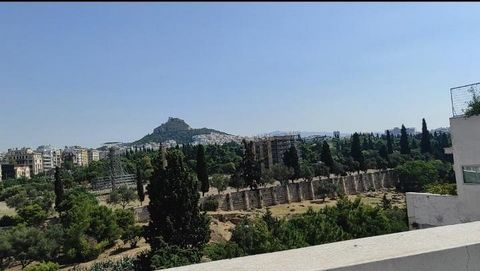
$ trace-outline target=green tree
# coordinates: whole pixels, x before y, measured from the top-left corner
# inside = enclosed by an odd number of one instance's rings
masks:
[[[80,261],[92,259],[97,257],[105,247],[112,244],[114,240],[118,238],[120,232],[113,212],[105,206],[99,206],[97,199],[93,194],[87,192],[83,189],[76,188],[67,193],[64,200],[61,205],[62,211],[60,218],[65,231],[63,245],[63,250],[67,259],[71,261]]]
[[[231,175],[229,185],[237,190],[237,192],[242,188],[245,186],[245,182],[240,171],[241,170],[237,170]]]
[[[296,147],[292,144],[288,150],[283,154],[283,161],[285,165],[286,166],[293,169],[293,174],[291,177],[292,181],[301,177],[301,171],[299,161],[298,153]]]
[[[273,237],[271,232],[270,232],[266,223],[263,219],[258,219],[252,220],[244,219],[240,224],[236,226],[232,234],[231,240],[239,245],[245,253],[250,255],[255,254],[271,252],[275,250],[273,246]]]
[[[58,249],[58,245],[55,241],[50,239],[39,229],[32,227],[28,227],[22,224],[21,224],[7,231],[8,240],[11,246],[10,256],[21,263],[23,269],[33,261],[47,260],[52,259],[57,255],[53,255]]]
[[[464,113],[465,117],[471,117],[480,114],[480,98],[478,95],[474,94],[473,93],[472,99],[468,104],[468,105]]]
[[[140,240],[142,232],[142,227],[137,225],[131,225],[123,232],[121,238],[125,245],[129,243],[131,248],[136,248],[138,243]]]
[[[212,186],[216,188],[219,194],[227,188],[228,184],[229,178],[223,174],[213,174],[211,179],[210,181]]]
[[[329,177],[330,175],[330,169],[329,167],[324,164],[326,163],[321,162],[316,164],[315,164],[314,168],[314,172],[315,176],[320,176]],[[337,165],[335,165],[335,169],[336,168],[338,173],[340,172],[339,168],[341,168]]]
[[[0,269],[9,263],[10,259],[14,256],[13,253],[12,246],[9,237],[9,232],[7,231],[1,230],[0,233]]]
[[[409,144],[408,137],[405,126],[402,124],[401,130],[400,143],[400,153],[403,154],[410,154],[410,148]]]
[[[317,196],[323,200],[321,201],[325,201],[325,198],[332,195],[336,192],[337,192],[338,187],[334,184],[331,182],[326,180],[321,180],[317,189]]]
[[[125,185],[122,185],[116,189],[111,191],[107,200],[108,203],[113,204],[119,204],[121,205],[123,209],[131,202],[135,200],[137,197],[136,193],[135,195],[135,190]]]
[[[182,153],[177,150],[171,150],[166,155],[167,161],[167,165],[165,169],[161,166],[157,166],[154,172],[150,183],[147,188],[150,199],[148,209],[150,216],[150,221],[148,225],[145,229],[145,237],[154,252],[165,247],[166,244],[188,249],[200,249],[209,239],[210,233],[209,224],[209,220],[205,213],[200,213],[199,206],[199,199],[200,195],[197,191],[197,184],[187,170]]]
[[[361,147],[359,134],[358,133],[354,133],[352,136],[351,150],[350,154],[354,161],[358,162],[358,167],[354,168],[357,170],[363,170],[365,165],[364,162],[364,158]]]
[[[427,125],[425,120],[423,117],[422,122],[422,132],[420,145],[421,153],[430,153],[432,152],[432,148],[430,140],[430,134],[427,128]]]
[[[17,210],[18,215],[21,217],[23,221],[27,223],[27,225],[32,226],[39,226],[43,224],[48,217],[48,213],[41,208],[38,204],[33,204],[31,205],[27,205]]]
[[[441,161],[430,161],[417,160],[413,161],[409,161],[395,168],[399,176],[399,189],[404,192],[419,192],[424,190],[425,185],[436,182],[439,180],[438,166],[436,165]]]
[[[64,196],[64,188],[63,181],[61,178],[60,168],[59,167],[55,167],[55,176],[54,174],[55,181],[54,185],[55,195],[55,209],[59,210],[59,206],[60,206]]]
[[[202,195],[204,196],[209,190],[209,178],[208,174],[206,161],[205,156],[205,150],[203,145],[199,145],[197,149],[196,170],[197,177],[200,182],[201,186]]]
[[[328,144],[326,141],[323,141],[322,147],[322,151],[320,157],[320,159],[332,172],[335,171],[335,163],[332,156],[329,145]]]
[[[274,164],[271,169],[272,177],[276,180],[277,180],[283,185],[287,184],[289,179],[294,174],[293,169],[281,164]]]
[[[303,178],[307,181],[312,181],[314,176],[314,172],[313,168],[306,162],[301,164],[301,174]]]
[[[388,129],[386,132],[387,148],[386,146],[387,150],[388,155],[393,153],[393,149],[392,136],[391,137],[390,133]]]
[[[387,147],[386,146],[382,144],[379,150],[379,156],[387,161],[389,160]]]
[[[144,191],[143,180],[142,176],[143,176],[142,172],[139,166],[137,166],[136,169],[136,177],[137,195],[140,202],[140,205],[143,205],[142,204],[145,199],[145,195]]]
[[[241,167],[242,177],[246,185],[250,186],[253,191],[254,187],[254,182],[259,181],[261,176],[259,164],[255,159],[255,155],[253,149],[253,142],[248,142],[245,140],[243,140],[244,149],[245,149],[240,167]]]

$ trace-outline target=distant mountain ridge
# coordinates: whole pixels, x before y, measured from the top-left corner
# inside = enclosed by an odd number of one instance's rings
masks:
[[[186,144],[194,142],[194,136],[214,133],[224,135],[229,135],[227,133],[213,129],[207,128],[192,128],[183,120],[179,118],[169,117],[168,121],[162,124],[158,127],[153,130],[153,133],[147,135],[140,139],[130,144],[143,144],[151,142],[161,143],[167,141],[171,140],[175,140],[179,144]]]

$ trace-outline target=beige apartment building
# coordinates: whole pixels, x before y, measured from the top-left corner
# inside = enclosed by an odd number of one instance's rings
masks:
[[[16,166],[27,166],[30,170],[30,174],[35,175],[44,172],[43,165],[42,154],[34,151],[30,148],[23,148],[19,149],[9,149],[5,156],[5,160],[9,163],[13,164]]]
[[[83,166],[87,166],[89,162],[88,149],[84,148],[80,146],[75,146],[71,147],[65,147],[65,148],[62,155],[63,161],[71,160],[72,161],[74,165]]]
[[[90,163],[94,161],[99,161],[100,159],[100,152],[97,150],[93,149],[89,149],[88,152],[88,163]]]

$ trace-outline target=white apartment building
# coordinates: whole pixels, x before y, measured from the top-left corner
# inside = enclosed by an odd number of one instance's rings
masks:
[[[40,173],[44,171],[43,166],[42,154],[34,151],[30,148],[23,148],[19,149],[9,149],[5,156],[5,160],[9,163],[19,166],[28,166],[30,169],[30,173],[35,175]]]
[[[43,166],[44,171],[47,172],[54,169],[58,166],[60,167],[61,166],[62,158],[61,151],[62,150],[53,148],[51,145],[42,145],[37,148],[37,152],[41,153],[42,154]]]

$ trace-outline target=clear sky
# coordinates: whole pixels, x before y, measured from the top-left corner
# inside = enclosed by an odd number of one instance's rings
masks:
[[[422,116],[426,118],[429,128],[447,127],[451,111],[449,88],[480,81],[480,3],[297,3],[0,3],[0,150],[15,147],[51,144],[59,147],[76,144],[95,147],[106,141],[133,141],[150,132],[170,116],[181,117],[194,128],[208,127],[239,135],[252,135],[277,130],[325,131],[379,131],[401,125],[420,128]]]

